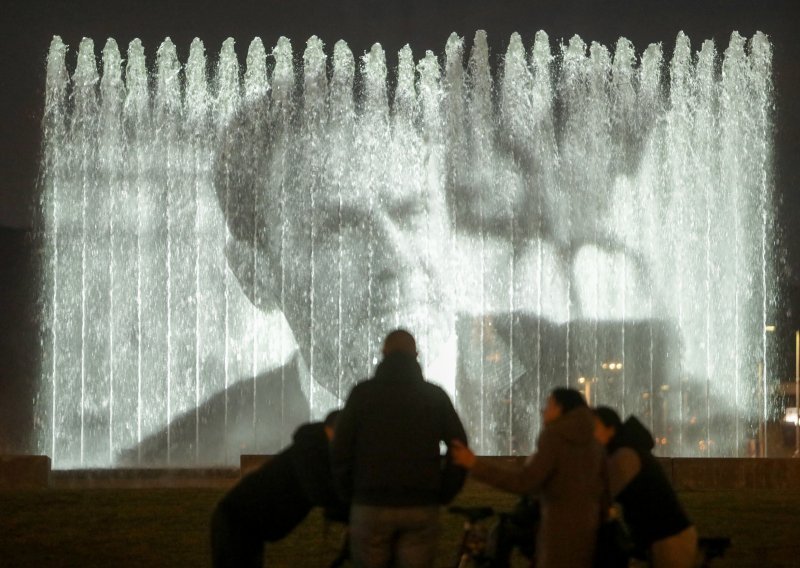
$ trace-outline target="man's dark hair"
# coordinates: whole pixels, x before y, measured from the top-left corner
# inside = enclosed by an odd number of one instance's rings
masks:
[[[594,409],[595,416],[607,427],[612,427],[619,431],[622,426],[622,422],[621,419],[615,410],[606,406],[601,406]]]
[[[332,411],[327,414],[324,420],[324,426],[336,429],[335,428],[338,417],[342,410],[337,409]]]
[[[411,333],[403,329],[396,329],[388,334],[384,341],[383,348],[383,355],[388,355],[400,352],[414,357],[417,355],[415,339]]]
[[[560,387],[555,389],[551,393],[551,395],[555,401],[562,409],[562,414],[566,414],[576,408],[583,407],[587,407],[587,403],[580,392],[570,388]]]

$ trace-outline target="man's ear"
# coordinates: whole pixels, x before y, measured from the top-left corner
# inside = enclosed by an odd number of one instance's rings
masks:
[[[252,304],[262,311],[267,312],[280,307],[271,286],[272,274],[265,254],[255,254],[251,245],[233,238],[229,238],[225,246],[225,254],[228,269],[233,273],[242,291]]]

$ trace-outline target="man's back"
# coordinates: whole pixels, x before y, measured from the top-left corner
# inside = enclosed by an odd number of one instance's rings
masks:
[[[452,464],[449,451],[445,457],[441,456],[440,445],[455,439],[466,440],[463,427],[448,396],[442,389],[425,381],[417,359],[416,341],[406,330],[395,330],[386,337],[383,347],[383,359],[376,369],[374,378],[360,383],[354,387],[338,420],[332,458],[335,480],[342,496],[351,501],[350,534],[354,564],[363,568],[385,568],[393,564],[414,568],[428,568],[434,564],[438,534],[440,505],[451,500],[463,485],[466,471]]]
[[[334,471],[341,490],[357,504],[397,507],[436,505],[449,501],[464,483],[464,471],[443,460],[440,452],[441,442],[447,443],[453,438],[466,440],[465,432],[448,396],[441,388],[425,381],[415,358],[403,353],[394,353],[385,357],[376,370],[375,377],[355,386],[339,419],[333,454]]]

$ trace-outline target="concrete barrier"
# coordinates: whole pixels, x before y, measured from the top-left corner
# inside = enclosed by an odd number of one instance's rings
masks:
[[[116,469],[90,469],[56,470],[51,473],[50,486],[57,489],[144,488],[226,488],[238,481],[239,471],[235,468],[118,468]]]
[[[49,487],[51,469],[51,462],[49,456],[33,455],[0,455],[0,489],[37,489]]]
[[[239,478],[251,472],[271,460],[275,456],[246,454],[240,456],[240,468],[150,468],[51,470],[49,456],[21,455],[0,455],[0,490],[52,488],[62,489],[123,488],[211,487],[226,488],[237,482]],[[782,458],[657,458],[677,491],[772,489],[800,491],[800,459]],[[492,456],[484,458],[504,467],[521,467],[527,456]]]
[[[679,491],[712,490],[764,489],[800,490],[800,459],[782,458],[672,458],[672,484]]]
[[[657,458],[665,473],[675,489],[681,491],[760,489],[800,490],[800,459],[784,458]],[[510,467],[520,466],[524,463],[525,457],[492,457],[483,458],[491,462]]]

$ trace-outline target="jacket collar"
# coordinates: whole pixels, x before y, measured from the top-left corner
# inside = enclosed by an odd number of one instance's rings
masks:
[[[424,380],[420,366],[415,358],[404,353],[397,352],[384,357],[377,367],[375,372],[374,379],[379,380]]]

